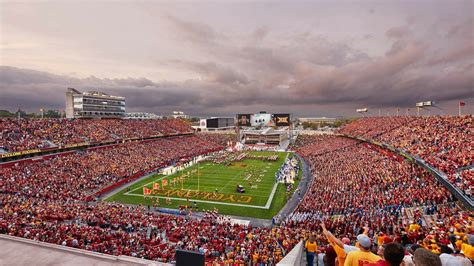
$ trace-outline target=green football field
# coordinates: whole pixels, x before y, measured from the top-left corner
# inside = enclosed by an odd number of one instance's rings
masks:
[[[217,208],[221,214],[225,214],[268,219],[273,217],[286,204],[286,189],[284,184],[275,183],[275,174],[284,162],[287,156],[291,156],[291,153],[279,152],[247,152],[252,156],[267,156],[278,155],[278,160],[270,161],[253,158],[246,158],[240,161],[234,161],[227,165],[214,163],[210,161],[203,161],[170,175],[156,174],[140,181],[105,199],[106,201],[110,201],[131,204],[139,204],[177,209],[186,205],[190,207],[196,206],[200,211]],[[242,185],[245,189],[244,194],[236,191],[237,185]],[[151,195],[144,195],[144,187],[152,191]],[[295,181],[294,188],[299,184]],[[154,188],[154,184],[159,186]],[[301,170],[298,175],[301,176]]]

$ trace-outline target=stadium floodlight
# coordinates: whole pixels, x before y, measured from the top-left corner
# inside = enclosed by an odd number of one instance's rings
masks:
[[[435,101],[423,101],[425,102],[420,102],[416,103],[416,107],[422,108],[424,107],[428,107],[435,106]]]
[[[358,108],[360,109],[356,109],[356,112],[360,114],[364,117],[365,117],[365,113],[369,112],[368,111],[368,108]]]
[[[356,109],[356,112],[361,113],[367,113],[368,112],[368,108],[359,108],[361,109]]]
[[[435,105],[435,101],[423,101],[425,102],[420,102],[416,103],[417,111],[417,115],[419,115],[420,109],[425,109],[429,111],[429,116],[431,113],[431,109],[430,111],[429,107],[436,107]]]

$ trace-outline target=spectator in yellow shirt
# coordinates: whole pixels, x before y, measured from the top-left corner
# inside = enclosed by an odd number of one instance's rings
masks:
[[[360,266],[365,265],[371,263],[375,263],[380,260],[381,260],[381,257],[374,254],[370,251],[371,245],[371,241],[370,239],[367,235],[361,234],[357,236],[357,242],[360,249],[360,250],[356,251],[352,251],[348,253],[345,261],[344,266]]]
[[[315,255],[317,250],[317,244],[313,235],[311,235],[307,241],[306,240],[305,247],[306,253],[308,266],[313,266],[314,260]]]
[[[346,257],[346,253],[344,250],[344,245],[348,245],[350,244],[350,240],[349,239],[345,237],[340,240],[333,236],[332,233],[327,230],[324,223],[320,223],[323,230],[323,234],[324,234],[335,251],[337,256],[337,262],[339,266],[344,266],[345,259]]]
[[[461,244],[461,250],[465,257],[469,258],[470,260],[474,260],[474,235],[470,234],[466,237],[468,238],[468,243],[465,243]]]

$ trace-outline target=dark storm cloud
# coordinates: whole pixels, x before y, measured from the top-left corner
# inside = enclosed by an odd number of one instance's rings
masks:
[[[182,67],[193,71],[200,74],[207,80],[211,82],[215,82],[223,84],[234,85],[244,84],[248,84],[249,82],[248,78],[242,73],[227,66],[220,65],[213,62],[208,62],[204,63],[185,61],[175,61],[176,64]]]
[[[259,27],[253,31],[252,36],[254,41],[259,41],[266,37],[267,36],[269,32],[269,29],[266,27]]]
[[[349,102],[372,106],[411,106],[415,102],[426,99],[444,100],[459,99],[473,96],[474,73],[471,67],[464,67],[460,70],[450,73],[421,70],[417,68],[417,63],[427,56],[423,53],[427,48],[426,44],[407,41],[400,44],[400,40],[396,40],[392,48],[385,57],[371,60],[363,60],[359,62],[328,70],[315,69],[308,78],[297,80],[294,86],[301,97],[306,96],[306,101],[323,102],[332,102],[336,104]],[[414,76],[413,72],[417,72]]]
[[[204,23],[194,22],[184,20],[170,14],[166,14],[166,17],[172,26],[175,30],[175,32],[179,34],[184,40],[196,43],[204,43],[208,44],[212,43],[216,41],[218,37],[222,37],[214,29],[208,25]]]
[[[434,53],[433,57],[427,61],[427,65],[433,65],[442,64],[455,63],[459,61],[468,62],[473,62],[474,58],[474,19],[471,18],[463,22],[450,27],[448,31],[444,37],[446,39],[452,40],[454,44],[451,49],[440,49]]]
[[[57,108],[64,108],[65,92],[68,87],[74,87],[82,91],[97,90],[103,91],[107,93],[122,95],[127,97],[127,102],[132,106],[142,106],[146,108],[157,106],[173,106],[186,104],[190,97],[196,97],[195,93],[181,88],[177,88],[175,84],[169,83],[155,83],[145,78],[106,79],[102,79],[92,76],[87,78],[81,79],[32,70],[1,66],[0,69],[0,91],[1,95],[0,100],[0,106],[3,108],[16,108],[20,107],[24,109],[30,108],[36,110],[42,107]],[[183,98],[182,93],[188,96]]]
[[[163,65],[191,74],[189,78],[179,81],[157,81],[149,77],[108,78],[92,76],[85,78],[77,78],[23,68],[0,66],[0,108],[14,110],[19,107],[35,111],[42,107],[64,109],[65,90],[70,86],[82,91],[96,90],[127,97],[127,110],[167,113],[173,110],[181,110],[193,114],[230,114],[244,111],[258,111],[259,107],[274,111],[309,112],[312,106],[343,112],[358,106],[381,107],[385,108],[413,106],[415,102],[423,100],[449,101],[473,97],[474,80],[472,30],[472,19],[447,28],[441,35],[449,37],[448,41],[453,40],[453,44],[436,47],[436,43],[425,39],[414,30],[414,26],[410,23],[369,34],[360,33],[360,40],[383,38],[384,49],[374,55],[346,40],[331,40],[313,31],[275,33],[264,26],[256,26],[243,33],[221,32],[207,24],[193,21],[168,14],[165,19],[172,29],[171,35],[180,41],[179,46],[198,55],[191,58],[178,55],[162,61]],[[378,15],[378,10],[372,16]]]
[[[445,51],[444,57],[436,58],[426,52],[430,46],[415,39],[409,29],[404,26],[387,30],[386,34],[392,41],[392,45],[383,56],[373,58],[346,45],[331,45],[318,37],[311,47],[306,43],[299,43],[296,47],[300,48],[290,55],[286,52],[288,48],[274,48],[255,46],[241,47],[238,54],[240,62],[249,67],[238,70],[230,66],[213,62],[173,61],[174,65],[184,68],[200,75],[201,79],[192,79],[182,82],[155,82],[146,78],[133,78],[111,79],[92,76],[81,79],[32,70],[4,66],[0,68],[1,79],[0,86],[1,94],[0,105],[7,108],[28,107],[35,110],[45,106],[62,108],[64,100],[64,93],[67,87],[75,87],[82,91],[91,90],[98,90],[127,97],[128,110],[145,110],[159,112],[169,112],[172,108],[201,114],[203,110],[233,110],[237,112],[248,106],[293,106],[317,104],[328,104],[336,106],[345,104],[373,106],[411,106],[416,101],[431,99],[440,101],[471,97],[474,73],[472,64],[449,70],[437,70],[427,67],[422,62],[432,60],[449,62],[459,60],[459,50]],[[197,30],[193,26],[189,30]]]

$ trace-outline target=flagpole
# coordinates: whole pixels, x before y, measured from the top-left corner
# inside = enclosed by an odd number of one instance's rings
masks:
[[[458,103],[459,115],[460,117],[461,115],[461,103]]]

